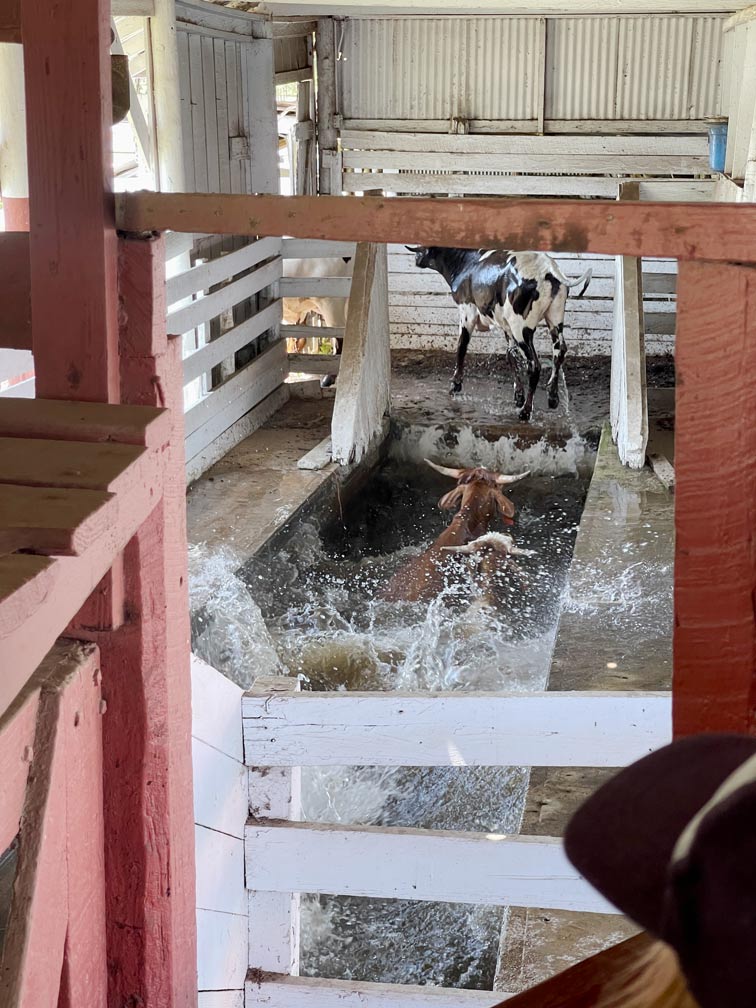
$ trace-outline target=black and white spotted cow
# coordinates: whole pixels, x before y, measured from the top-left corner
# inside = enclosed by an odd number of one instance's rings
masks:
[[[486,332],[494,323],[503,330],[507,338],[509,356],[515,366],[514,394],[516,406],[521,407],[520,420],[530,420],[534,393],[539,381],[541,368],[533,342],[534,330],[543,321],[548,328],[553,346],[553,369],[547,385],[549,408],[558,406],[558,375],[567,351],[563,332],[565,305],[570,288],[583,284],[579,297],[583,296],[591,278],[590,268],[574,281],[565,277],[553,259],[544,253],[528,251],[474,250],[440,247],[406,247],[415,254],[417,267],[434,269],[445,278],[460,312],[460,328],[456,365],[450,388],[452,394],[461,391],[466,353],[472,332],[476,327]],[[517,364],[523,359],[527,365],[528,390],[526,395]]]

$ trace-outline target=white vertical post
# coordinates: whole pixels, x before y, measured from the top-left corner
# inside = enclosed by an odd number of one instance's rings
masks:
[[[155,149],[154,164],[156,187],[161,192],[182,192],[185,188],[185,170],[181,113],[175,0],[154,0],[154,16],[148,20],[149,29],[147,36],[148,58],[151,62],[151,84]]]
[[[295,976],[299,972],[300,893],[279,893],[248,890],[249,934],[249,968]],[[263,768],[249,767],[249,810],[252,819],[297,820],[301,818],[301,768],[269,767]],[[250,692],[254,697],[299,691],[300,685],[298,679],[287,677],[257,677]]]
[[[318,191],[323,194],[339,194],[341,188],[333,189],[333,159],[337,149],[338,136],[334,118],[337,113],[336,84],[335,24],[332,16],[318,19],[316,37],[317,69],[317,135],[320,154],[319,162],[320,166]]]
[[[17,44],[0,44],[0,167],[0,190],[2,194],[6,230],[28,230],[28,185],[25,94],[22,46]]]
[[[332,422],[332,455],[334,461],[344,465],[358,462],[372,445],[378,444],[386,432],[390,403],[390,376],[391,366],[389,340],[387,267],[387,251],[385,245],[362,243],[357,245]]]
[[[642,291],[642,259],[618,255],[615,259],[616,267],[613,336],[610,393],[610,409],[612,433],[621,461],[632,468],[641,469],[645,463],[648,429],[644,323]],[[638,199],[640,185],[636,182],[620,183],[619,199]]]

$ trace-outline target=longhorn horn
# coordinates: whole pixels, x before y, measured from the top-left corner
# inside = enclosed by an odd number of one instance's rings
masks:
[[[458,546],[442,546],[443,551],[470,555],[486,547],[490,547],[498,552],[508,555],[535,556],[535,551],[522,549],[515,546],[511,536],[496,532],[490,532],[484,534],[464,545]]]
[[[496,479],[496,483],[500,485],[510,485],[523,479],[530,475],[530,471],[526,471],[519,474],[513,475],[499,474]]]
[[[464,471],[463,469],[457,469],[438,465],[428,459],[425,459],[426,463],[439,473],[450,477],[458,480]]]
[[[412,253],[415,254],[420,251],[425,247],[421,246],[411,246],[405,245],[405,248]]]

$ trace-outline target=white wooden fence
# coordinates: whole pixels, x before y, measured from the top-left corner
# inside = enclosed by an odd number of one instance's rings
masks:
[[[168,333],[183,338],[187,474],[192,480],[276,411],[287,398],[282,386],[287,372],[285,344],[278,334],[281,307],[276,288],[281,276],[280,238],[265,238],[226,252],[203,241],[203,235],[172,236],[168,246],[167,313]]]
[[[239,710],[242,690],[220,673],[194,656],[192,660],[192,741],[196,860],[199,1008],[242,1008],[247,965],[248,916],[244,871],[243,836],[248,813],[247,770],[243,764],[242,737],[239,721]]]
[[[267,1004],[273,1008],[339,1003],[374,1006],[497,1004],[502,994],[298,978],[295,937],[291,937],[292,901],[299,892],[537,907],[593,912],[617,912],[582,879],[567,860],[559,838],[303,823],[278,795],[278,814],[259,810],[248,822],[245,839],[247,884],[259,896],[264,889],[280,902],[267,905],[266,941],[250,940],[246,1006]],[[242,698],[245,761],[257,778],[280,780],[303,765],[450,766],[622,766],[670,741],[671,735],[671,695],[667,693],[561,693],[501,694],[300,693],[292,690],[293,679],[262,683]],[[284,946],[278,955],[271,949],[270,934],[277,929]],[[292,963],[290,969],[275,967],[268,976],[271,961]]]

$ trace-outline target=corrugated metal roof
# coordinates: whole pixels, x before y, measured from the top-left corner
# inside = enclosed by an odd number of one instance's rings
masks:
[[[537,106],[541,19],[534,17],[469,17],[347,19],[343,24],[345,62],[340,63],[343,92],[343,115],[351,119],[475,119],[528,120],[537,118]],[[717,113],[724,16],[669,15],[563,17],[547,19],[545,118],[563,120],[600,119],[698,119]]]
[[[340,62],[343,88],[343,114],[348,118],[447,119],[451,117],[492,119],[535,118],[538,18],[477,18],[468,16],[453,18],[350,19],[345,22],[342,48],[346,61]]]

